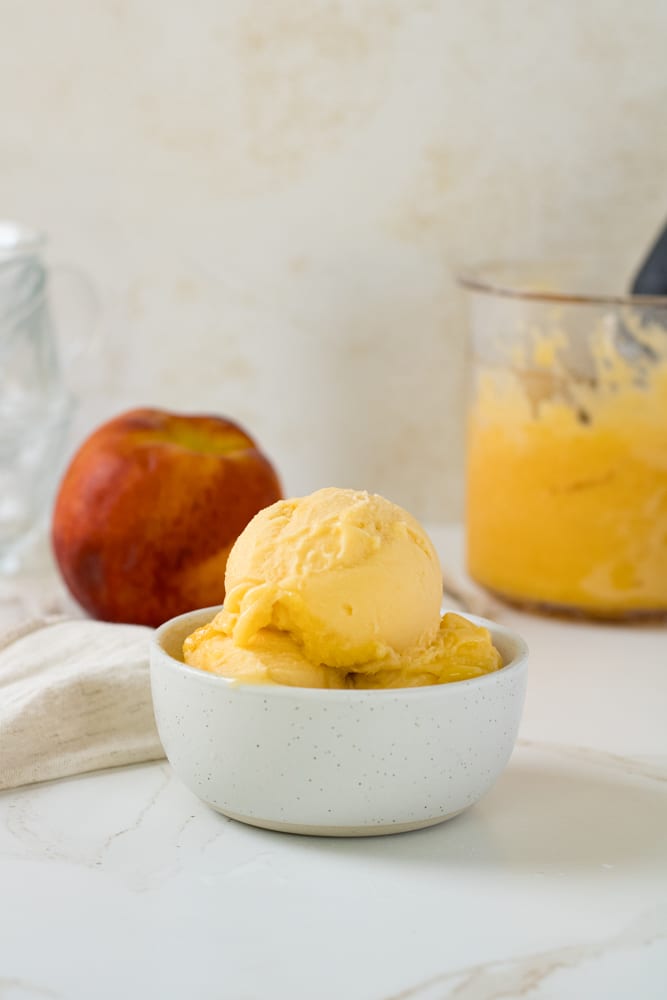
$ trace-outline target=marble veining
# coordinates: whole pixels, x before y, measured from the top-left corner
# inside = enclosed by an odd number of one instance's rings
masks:
[[[478,964],[445,973],[386,997],[382,1000],[441,1000],[446,997],[450,1000],[512,1000],[529,997],[559,971],[576,968],[587,963],[602,959],[611,951],[637,951],[667,938],[667,906],[657,909],[647,910],[616,934],[601,940],[554,949],[539,953],[518,956],[512,959]]]
[[[202,853],[221,836],[228,821],[198,806],[183,788],[166,763],[143,765],[103,772],[17,790],[7,804],[4,826],[4,837],[0,836],[0,853],[17,860],[40,859],[59,862],[94,870],[101,869],[113,873],[134,891],[144,892],[176,876],[181,869],[184,857],[194,850]],[[59,788],[74,802],[92,781],[106,785],[106,792],[117,805],[97,822],[89,818],[84,830],[72,827],[61,810]],[[154,848],[143,858],[143,848],[152,841]]]
[[[548,754],[552,754],[629,775],[642,777],[651,781],[662,782],[667,782],[667,754],[653,756],[649,759],[638,757],[630,757],[617,754],[607,753],[593,748],[537,741],[521,738],[517,741],[520,746],[528,749],[532,748]]]

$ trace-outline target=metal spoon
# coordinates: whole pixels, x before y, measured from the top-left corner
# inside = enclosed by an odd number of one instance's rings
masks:
[[[639,296],[667,296],[667,225],[665,225],[659,234],[637,272],[631,286],[631,294]],[[648,345],[640,342],[621,321],[618,330],[619,347],[625,356],[632,360],[642,356],[654,361],[658,358],[654,349]],[[647,309],[642,318],[642,325],[652,320],[651,310]],[[661,313],[661,320],[664,324],[664,314]]]
[[[655,296],[667,295],[667,225],[664,226],[639,269],[633,281],[631,288],[632,294]]]

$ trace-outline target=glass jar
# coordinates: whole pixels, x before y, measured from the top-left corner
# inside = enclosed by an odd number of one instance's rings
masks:
[[[552,264],[508,264],[491,266],[459,277],[470,302],[471,379],[467,427],[466,538],[468,570],[473,579],[502,599],[532,609],[606,619],[649,618],[667,616],[667,298],[627,297],[599,293],[589,265],[581,261]]]

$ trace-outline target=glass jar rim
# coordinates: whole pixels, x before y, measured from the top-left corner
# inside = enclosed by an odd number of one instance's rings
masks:
[[[602,306],[622,306],[638,308],[649,307],[667,309],[667,295],[608,294],[599,292],[583,292],[548,288],[530,287],[519,278],[522,270],[525,276],[529,268],[542,267],[576,266],[577,258],[536,259],[520,259],[493,260],[472,266],[463,266],[455,271],[456,282],[466,290],[499,297],[542,302]],[[499,273],[506,273],[512,269],[517,277],[510,281]],[[589,266],[593,258],[581,258]]]

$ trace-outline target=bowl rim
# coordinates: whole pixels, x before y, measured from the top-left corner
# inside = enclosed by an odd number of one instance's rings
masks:
[[[441,614],[452,612],[488,629],[492,636],[497,633],[511,641],[517,649],[513,658],[499,669],[476,677],[438,684],[395,688],[361,689],[312,688],[277,684],[250,684],[191,666],[173,656],[164,649],[162,642],[163,635],[178,622],[191,617],[210,613],[212,619],[224,606],[218,605],[207,608],[194,609],[169,619],[157,628],[150,637],[150,665],[152,669],[156,662],[155,653],[159,654],[159,662],[170,669],[188,676],[196,676],[200,682],[233,692],[275,697],[296,697],[308,700],[325,698],[341,701],[352,698],[357,701],[407,697],[411,699],[422,697],[434,697],[435,692],[452,692],[483,686],[497,684],[500,677],[507,679],[509,675],[524,673],[527,668],[529,649],[525,639],[515,630],[485,618],[455,609],[441,606]]]

